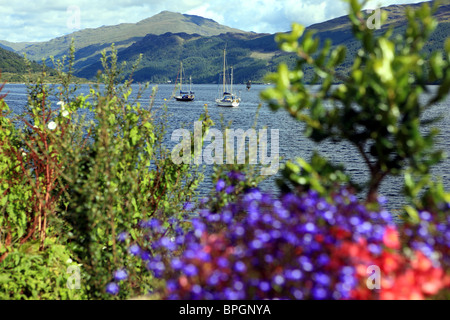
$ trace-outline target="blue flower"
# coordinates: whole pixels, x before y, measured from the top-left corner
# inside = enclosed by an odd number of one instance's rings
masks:
[[[302,278],[303,274],[299,269],[293,269],[295,270],[290,270],[286,271],[286,278],[290,280],[300,280]]]
[[[216,186],[216,190],[217,192],[221,192],[225,187],[226,185],[224,180],[223,179],[219,179],[217,182]]]
[[[233,193],[235,188],[232,186],[228,186],[225,190],[226,193],[229,194]]]
[[[266,281],[262,281],[259,285],[259,289],[265,292],[269,291],[270,289],[270,284]]]
[[[214,286],[218,284],[220,280],[220,273],[218,271],[214,271],[211,275],[207,280],[207,283],[212,286]]]
[[[143,251],[141,254],[141,258],[143,261],[147,261],[150,260],[150,253],[146,251]]]
[[[125,242],[129,235],[128,232],[122,232],[118,234],[117,238],[119,242]]]
[[[276,275],[273,279],[274,283],[280,286],[284,284],[285,280],[283,276],[281,275]]]
[[[247,269],[247,268],[244,262],[240,261],[237,261],[235,264],[235,270],[238,272],[244,273]]]
[[[192,264],[189,264],[183,268],[184,273],[188,276],[193,276],[197,275],[198,271],[196,266]]]
[[[179,258],[175,257],[175,258],[171,260],[171,266],[174,270],[178,270],[182,268],[183,264],[182,262]]]
[[[168,237],[164,237],[160,239],[161,246],[162,246],[167,249],[171,251],[174,251],[176,248],[176,246],[174,242],[169,239]]]
[[[183,209],[187,211],[191,211],[195,207],[193,203],[189,202],[185,202],[183,208]]]
[[[119,292],[119,286],[118,284],[114,282],[111,282],[107,284],[106,288],[106,292],[109,294],[113,295],[117,295]]]
[[[224,268],[228,267],[229,264],[227,259],[223,257],[219,257],[217,261],[217,265],[222,268]]]
[[[320,284],[326,286],[330,284],[330,277],[324,273],[318,273],[314,274],[314,279]]]
[[[139,246],[140,245],[134,244],[129,247],[129,251],[132,255],[136,256],[140,254],[141,250]]]
[[[319,300],[326,299],[328,294],[326,290],[322,287],[314,287],[312,290],[312,295],[314,299]]]
[[[124,269],[117,269],[119,270],[115,271],[114,276],[115,280],[118,281],[126,280],[128,277],[127,271]]]

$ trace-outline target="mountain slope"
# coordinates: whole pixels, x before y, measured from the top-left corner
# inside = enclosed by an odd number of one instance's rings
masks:
[[[191,75],[194,83],[213,83],[217,81],[218,73],[222,72],[223,50],[227,45],[227,60],[229,65],[234,67],[235,71],[234,76],[236,82],[243,82],[249,80],[257,80],[261,81],[267,71],[274,71],[277,66],[268,61],[276,55],[286,55],[279,51],[275,43],[273,34],[269,36],[262,34],[243,34],[229,33],[208,37],[201,36],[197,34],[191,35],[184,33],[167,33],[162,35],[148,35],[141,40],[119,52],[119,62],[127,61],[129,66],[143,53],[143,58],[138,70],[133,74],[133,78],[138,81],[164,82],[175,79],[180,61],[183,61],[184,68],[187,75]],[[80,77],[93,78],[101,68],[100,61],[77,71],[76,75]]]
[[[192,15],[188,15],[166,11],[160,13],[137,23],[126,23],[110,26],[105,26],[93,29],[89,28],[47,41],[27,45],[17,51],[22,54],[26,53],[29,58],[38,61],[42,59],[47,59],[51,56],[58,58],[66,54],[72,38],[74,39],[76,49],[80,50],[88,47],[101,49],[115,42],[118,48],[125,48],[148,34],[154,34],[158,35],[168,32],[179,33],[177,32],[196,33],[205,36],[217,35],[225,32],[246,33],[243,31],[223,26],[212,20]],[[96,51],[91,50],[89,56],[84,55],[78,58],[88,58],[100,52]],[[9,47],[14,48],[10,42]],[[21,44],[15,44],[17,47]]]
[[[20,75],[27,73],[29,71],[25,62],[24,58],[17,54],[8,50],[4,49],[0,47],[0,63],[1,81],[23,81]],[[31,72],[36,72],[42,69],[42,67],[36,63],[32,62],[31,65]]]

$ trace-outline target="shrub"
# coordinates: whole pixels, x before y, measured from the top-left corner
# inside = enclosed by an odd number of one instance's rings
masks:
[[[50,239],[48,238],[46,242],[49,247],[46,251],[39,251],[40,241],[29,241],[18,249],[11,252],[3,262],[0,272],[0,299],[5,300],[21,300],[25,299],[38,300],[55,300],[66,299],[75,300],[88,298],[82,287],[76,288],[74,281],[72,289],[68,284],[71,280],[70,266],[79,267],[76,263],[72,262],[70,251],[63,245],[55,243],[55,238]]]

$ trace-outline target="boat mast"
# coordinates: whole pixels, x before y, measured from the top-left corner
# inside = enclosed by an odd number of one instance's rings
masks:
[[[182,60],[180,63],[180,95],[182,91],[182,75],[183,71]]]
[[[233,88],[232,90],[233,82],[233,67],[231,67],[231,80],[230,89],[230,93],[233,94]]]
[[[223,69],[223,92],[226,92],[225,88],[226,82],[225,66],[225,62],[226,48],[224,50],[224,54]]]

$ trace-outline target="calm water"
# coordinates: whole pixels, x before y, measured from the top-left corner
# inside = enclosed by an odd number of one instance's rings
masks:
[[[214,101],[218,92],[218,85],[195,85],[196,100],[192,102],[178,102],[173,99],[169,99],[173,90],[173,85],[158,85],[158,91],[155,98],[154,109],[166,103],[171,114],[168,132],[168,141],[173,130],[183,126],[193,131],[193,122],[197,121],[203,110],[204,105],[208,103],[208,111],[219,130],[221,113],[226,123],[232,121],[231,128],[247,130],[252,127],[260,100],[259,93],[268,86],[262,85],[253,85],[249,92],[244,85],[235,85],[235,91],[241,91],[242,102],[238,108],[221,108],[215,106]],[[345,164],[348,172],[356,182],[365,181],[368,177],[368,172],[355,148],[345,143],[335,143],[327,142],[317,145],[308,140],[302,133],[303,126],[292,118],[284,111],[272,112],[264,103],[259,113],[257,129],[267,126],[270,143],[270,129],[279,129],[279,152],[284,161],[298,157],[309,159],[314,149],[334,162]],[[441,131],[438,139],[437,148],[442,149],[450,156],[450,97],[438,104],[424,114],[426,118],[442,115],[443,119],[436,125]],[[402,186],[402,179],[397,177],[385,179],[381,187],[381,193],[388,198],[388,207],[392,209],[400,207],[404,200],[401,194]],[[7,84],[2,93],[9,92],[5,100],[14,113],[21,113],[26,103],[27,93],[25,85],[17,84]],[[446,158],[443,162],[434,168],[432,173],[437,177],[441,177],[447,190],[450,190],[450,158]],[[277,193],[274,181],[275,177],[271,176],[261,186],[266,192]],[[206,179],[201,188],[201,193],[206,195],[211,187],[211,181]],[[151,88],[144,93],[143,98],[139,102],[143,105],[148,105],[151,92]],[[83,85],[78,92],[87,94],[89,90],[89,85]],[[168,142],[168,148],[172,149],[177,142]],[[55,98],[54,103],[55,109],[57,100]],[[435,86],[429,88],[435,91]],[[427,99],[424,94],[423,99]],[[211,170],[210,166],[206,169]]]

